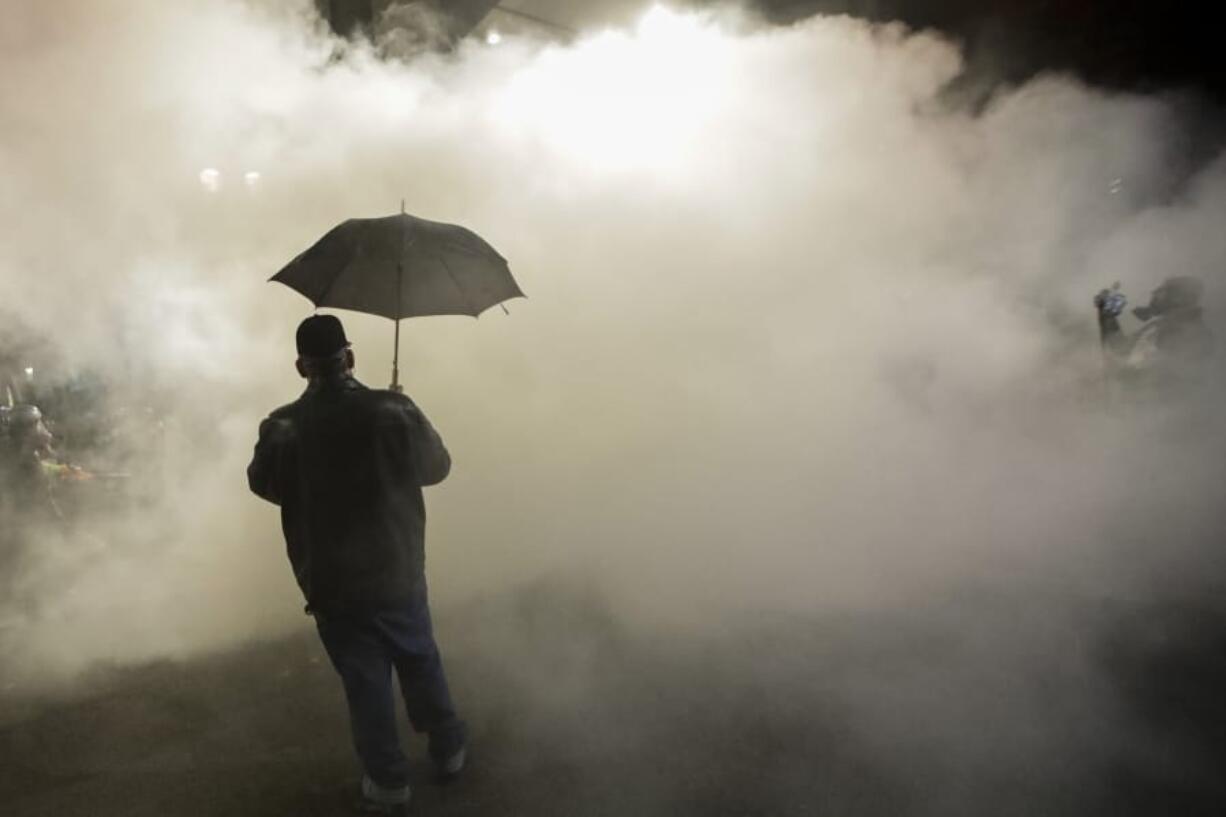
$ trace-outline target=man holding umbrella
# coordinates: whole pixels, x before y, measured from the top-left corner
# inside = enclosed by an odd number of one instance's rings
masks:
[[[297,370],[309,383],[300,399],[275,411],[262,422],[248,476],[251,491],[280,507],[289,558],[325,648],[344,685],[356,749],[365,771],[360,807],[365,813],[403,814],[409,799],[408,765],[397,734],[392,672],[397,674],[413,730],[429,735],[429,753],[441,775],[455,775],[464,766],[466,733],[452,703],[431,624],[424,571],[424,506],[421,488],[442,481],[450,470],[450,457],[435,429],[409,398],[394,391],[368,389],[353,378],[354,357],[340,321],[333,315],[314,315],[297,327]]]

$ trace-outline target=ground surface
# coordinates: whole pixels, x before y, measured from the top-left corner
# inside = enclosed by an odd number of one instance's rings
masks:
[[[1092,643],[1063,626],[1023,627],[1013,602],[970,595],[935,601],[931,610],[801,618],[768,615],[702,635],[632,633],[596,602],[546,585],[521,594],[439,614],[439,632],[455,690],[474,731],[471,767],[460,781],[443,787],[431,782],[420,738],[413,737],[415,813],[445,815],[948,815],[1223,814],[1226,800],[1220,769],[1226,768],[1226,618],[1202,605],[1099,605],[1080,619],[1096,621]],[[54,815],[297,815],[343,815],[355,772],[338,685],[311,631],[299,635],[199,659],[96,671],[72,693],[8,694],[0,699],[0,812],[7,817]]]

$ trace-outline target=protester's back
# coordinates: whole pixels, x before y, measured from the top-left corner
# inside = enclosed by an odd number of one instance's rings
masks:
[[[264,423],[249,477],[253,491],[281,505],[283,528],[297,579],[310,605],[321,609],[380,606],[405,598],[424,574],[424,511],[421,487],[441,481],[448,473],[451,461],[435,430],[406,396],[368,389],[351,378],[339,378],[312,386],[299,400],[274,412]]]
[[[352,377],[356,360],[338,317],[313,314],[296,331],[297,370],[308,382],[308,389],[296,402],[276,410],[261,425],[247,480],[254,493],[280,506],[289,557],[323,644],[344,686],[354,743],[364,769],[358,811],[392,816],[405,814],[411,794],[408,760],[399,741],[392,681],[395,672],[412,728],[429,736],[428,751],[439,774],[453,778],[465,766],[467,733],[451,698],[433,629],[424,570],[424,506],[421,487],[446,478],[451,460],[437,433],[416,406],[398,391],[370,391]]]

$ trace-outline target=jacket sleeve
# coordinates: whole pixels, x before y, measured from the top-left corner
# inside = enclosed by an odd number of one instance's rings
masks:
[[[247,473],[250,490],[258,496],[274,504],[281,505],[283,494],[282,462],[292,431],[292,425],[289,420],[270,416],[261,423],[252,461],[248,466]]]
[[[426,416],[409,400],[407,415],[411,459],[418,484],[424,486],[433,485],[442,481],[448,476],[451,466],[451,458],[440,436]]]

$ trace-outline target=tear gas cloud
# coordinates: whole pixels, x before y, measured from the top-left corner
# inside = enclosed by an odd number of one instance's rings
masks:
[[[1206,279],[1209,315],[1222,315],[1226,161],[1188,168],[1179,153],[1180,107],[1160,98],[1101,94],[1065,77],[1045,77],[998,95],[976,116],[945,103],[940,92],[961,69],[957,47],[932,34],[833,17],[772,29],[743,14],[651,10],[635,27],[587,33],[565,46],[507,36],[496,48],[476,39],[452,54],[383,61],[356,44],[339,52],[306,2],[74,2],[7,10],[0,81],[1,303],[52,341],[65,364],[157,387],[165,415],[154,496],[131,512],[103,514],[92,526],[93,551],[49,539],[24,567],[45,588],[40,613],[16,628],[12,655],[39,673],[194,652],[303,626],[274,511],[247,494],[243,472],[261,416],[298,393],[291,336],[308,303],[265,279],[340,219],[408,211],[473,227],[505,255],[529,299],[481,317],[420,319],[403,325],[406,388],[437,424],[456,459],[453,477],[430,492],[429,565],[436,604],[456,604],[546,575],[581,577],[631,623],[688,627],[751,608],[805,612],[901,606],[968,581],[1075,596],[1147,594],[1205,577],[1220,504],[1224,439],[1205,406],[1104,411],[1091,294],[1118,279],[1137,300],[1170,273]],[[391,324],[343,313],[364,382],[383,386],[390,370]]]

